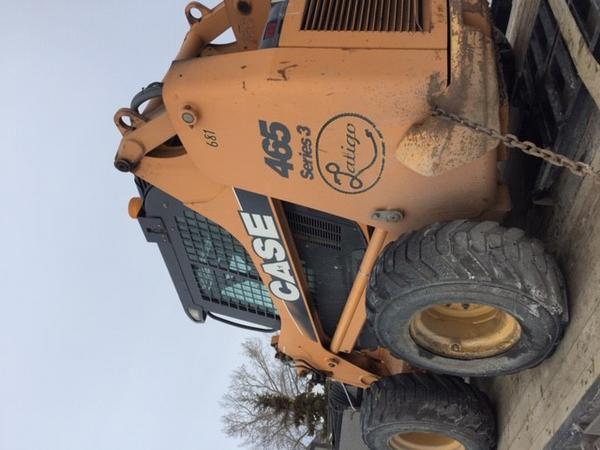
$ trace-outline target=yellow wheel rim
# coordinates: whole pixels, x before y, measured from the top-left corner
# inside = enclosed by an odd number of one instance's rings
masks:
[[[502,310],[486,305],[463,303],[453,303],[444,305],[438,305],[420,312],[412,320],[410,326],[410,332],[414,341],[420,346],[436,354],[451,358],[467,360],[492,357],[507,351],[519,341],[522,331],[520,324],[513,316]]]
[[[389,448],[393,450],[465,450],[465,447],[458,441],[442,434],[422,432],[412,432],[410,433],[402,433],[395,436],[389,441]]]

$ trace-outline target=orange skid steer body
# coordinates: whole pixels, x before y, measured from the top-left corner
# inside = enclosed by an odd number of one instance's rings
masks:
[[[270,298],[279,331],[272,340],[280,353],[292,360],[299,373],[317,372],[347,384],[364,388],[383,377],[411,370],[408,365],[382,348],[362,349],[356,345],[367,318],[366,290],[373,267],[383,248],[403,234],[433,223],[461,219],[497,219],[510,209],[510,200],[498,176],[497,162],[505,154],[496,141],[431,115],[433,105],[466,116],[491,128],[504,129],[507,119],[503,89],[497,67],[487,2],[476,0],[349,1],[291,0],[283,2],[227,0],[210,9],[194,1],[185,8],[190,30],[163,81],[143,91],[134,106],[117,111],[115,122],[123,136],[114,162],[119,170],[134,173],[139,185],[155,188],[181,203],[187,212],[179,226],[187,226],[185,220],[203,217],[207,228],[232,237],[232,248],[241,248]],[[311,221],[289,223],[300,214],[289,211],[289,205],[343,219],[363,244],[334,326],[324,327],[311,296],[309,271],[304,267],[296,234],[310,232]],[[193,320],[204,321],[205,309],[190,299],[183,302],[186,312]],[[130,215],[141,219],[149,214],[143,197],[130,201]],[[214,44],[215,39],[231,27],[236,40],[228,44]],[[321,247],[338,245],[330,237],[326,228],[321,234]],[[246,281],[238,289],[254,289],[256,285]],[[330,270],[344,270],[335,264]]]

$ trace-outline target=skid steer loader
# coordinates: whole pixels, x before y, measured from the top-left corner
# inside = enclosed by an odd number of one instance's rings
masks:
[[[465,117],[489,129],[506,130],[508,108],[493,39],[493,30],[486,0],[226,0],[211,9],[193,1],[184,9],[190,27],[180,50],[162,82],[149,85],[114,116],[123,137],[114,162],[118,170],[133,173],[140,195],[129,202],[129,215],[138,220],[147,239],[158,244],[187,315],[198,323],[208,318],[272,333],[278,356],[294,366],[300,376],[311,374],[366,389],[361,411],[364,440],[371,449],[487,449],[495,446],[493,413],[484,395],[462,379],[513,373],[537,365],[552,353],[568,320],[564,283],[556,264],[537,241],[525,236],[523,231],[497,224],[510,209],[509,195],[499,176],[498,163],[506,157],[506,149],[495,139],[444,119],[445,112]],[[213,41],[230,28],[236,41],[219,45]]]

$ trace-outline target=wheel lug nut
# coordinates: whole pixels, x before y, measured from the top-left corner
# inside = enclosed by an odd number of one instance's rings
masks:
[[[469,309],[470,305],[471,304],[463,303],[462,306],[464,310],[465,310]]]
[[[460,352],[461,351],[461,347],[460,345],[455,343],[456,344],[452,344],[451,347],[452,351],[456,352]]]

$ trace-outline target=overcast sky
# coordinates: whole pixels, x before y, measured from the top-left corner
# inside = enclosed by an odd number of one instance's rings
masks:
[[[177,0],[29,1],[3,1],[0,17],[0,86],[2,93],[0,111],[0,172],[2,251],[0,265],[0,450],[174,449],[181,450],[236,449],[238,444],[221,434],[219,399],[226,389],[230,372],[239,362],[241,340],[250,334],[213,322],[197,326],[185,316],[156,245],[146,243],[137,223],[127,217],[127,201],[135,192],[132,176],[118,173],[111,165],[120,138],[111,118],[119,107],[126,106],[134,93],[148,83],[162,78],[188,27],[183,12],[186,2]]]

